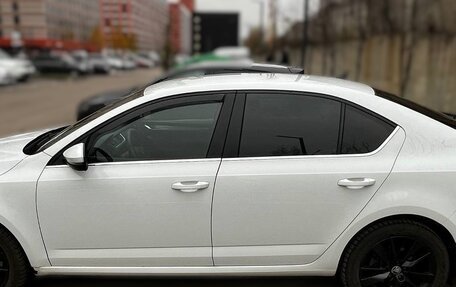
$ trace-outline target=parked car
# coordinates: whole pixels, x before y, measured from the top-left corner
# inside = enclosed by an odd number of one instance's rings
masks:
[[[1,86],[6,85],[12,84],[16,82],[16,80],[13,75],[12,76],[8,69],[4,68],[5,67],[0,66],[0,84]]]
[[[72,56],[78,69],[80,74],[84,74],[85,75],[94,73],[94,66],[90,60],[89,59],[89,55],[86,51],[82,50],[78,50],[80,51],[75,51],[70,55]]]
[[[104,92],[93,96],[81,102],[78,107],[77,112],[77,120],[80,120],[101,109],[106,106],[111,104],[117,101],[123,97],[125,97],[129,95],[141,87],[132,87],[127,89],[115,90]]]
[[[228,46],[226,47],[220,47],[214,50],[213,54],[217,56],[224,57],[232,59],[249,59],[250,57],[250,52],[249,48],[245,47],[232,47]]]
[[[135,63],[136,67],[143,68],[151,68],[155,66],[154,62],[150,59],[146,57],[142,56],[138,54],[132,54],[128,56],[128,59]]]
[[[105,56],[108,62],[112,69],[116,70],[120,70],[124,69],[123,59],[113,56],[107,55]]]
[[[89,55],[89,61],[93,67],[95,73],[104,74],[110,74],[113,69],[113,68],[110,64],[109,59],[105,56],[101,54],[94,53]]]
[[[303,73],[302,69],[276,65],[256,64],[249,61],[238,61],[230,62],[227,61],[223,62],[212,62],[198,63],[170,71],[163,76],[155,80],[151,84],[155,84],[163,81],[187,77],[228,73],[287,73],[296,74]],[[123,97],[127,96],[132,92],[142,87],[130,87],[132,88],[103,92],[103,93],[92,96],[80,103],[77,110],[77,119],[79,120],[110,104],[111,104]]]
[[[77,64],[74,58],[72,58],[69,54],[65,53],[58,54],[54,53],[45,53],[41,54],[32,59],[34,64],[40,73],[66,73],[70,74],[74,73],[75,74],[84,73],[83,69],[79,66]]]
[[[23,287],[31,269],[38,275],[167,275],[229,276],[270,275],[333,276],[338,273],[344,286],[445,286],[450,270],[456,235],[456,123],[449,118],[361,84],[336,79],[303,75],[261,74],[229,74],[166,81],[147,87],[69,127],[17,136],[1,140],[0,175],[0,262],[5,276],[0,277],[1,285]]]
[[[8,78],[7,81],[20,82],[26,82],[36,71],[36,70],[32,63],[27,59],[14,58],[7,54],[7,53],[0,49],[0,67],[7,71]]]
[[[122,62],[122,69],[127,70],[132,70],[136,68],[137,66],[137,65],[130,57],[125,55],[126,56],[119,57],[119,58]]]

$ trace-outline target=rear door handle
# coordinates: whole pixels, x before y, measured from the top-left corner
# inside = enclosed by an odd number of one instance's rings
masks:
[[[179,182],[172,184],[172,189],[175,190],[187,193],[197,192],[196,191],[205,189],[209,187],[209,182],[191,181],[182,181],[184,182]]]
[[[376,180],[375,179],[367,178],[351,178],[347,179],[344,179],[339,181],[338,184],[340,186],[345,187],[349,189],[361,189],[369,186],[373,186],[376,182]]]

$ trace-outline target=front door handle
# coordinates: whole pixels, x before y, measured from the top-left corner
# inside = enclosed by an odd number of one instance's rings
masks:
[[[376,180],[375,179],[367,178],[351,178],[347,179],[344,179],[339,181],[338,184],[340,186],[345,187],[349,189],[361,189],[369,186],[373,186],[376,182]]]
[[[172,189],[175,190],[187,193],[196,192],[196,191],[205,189],[209,187],[209,183],[207,182],[193,181],[182,181],[184,182],[179,182],[172,184]]]

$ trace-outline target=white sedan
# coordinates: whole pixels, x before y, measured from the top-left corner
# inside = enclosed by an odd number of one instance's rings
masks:
[[[38,275],[244,275],[332,276],[339,274],[344,286],[444,286],[455,258],[456,210],[456,123],[449,118],[361,84],[328,78],[299,75],[257,74],[238,74],[187,78],[160,83],[139,91],[67,128],[6,138],[0,141],[0,286],[23,286],[31,269]]]

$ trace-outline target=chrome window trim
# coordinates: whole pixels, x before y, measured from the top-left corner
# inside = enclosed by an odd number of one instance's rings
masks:
[[[267,160],[282,159],[289,160],[296,159],[294,160],[302,159],[325,158],[343,158],[364,157],[368,157],[373,156],[380,152],[392,139],[400,130],[404,130],[398,125],[389,136],[376,150],[369,153],[357,154],[344,154],[322,155],[309,155],[287,156],[275,156],[253,157],[245,157],[227,158],[223,158],[223,161],[240,161]]]
[[[159,160],[128,161],[122,162],[112,162],[96,163],[92,163],[88,165],[89,167],[104,166],[132,165],[160,164],[161,163],[196,163],[203,162],[230,161],[241,161],[264,160],[292,160],[322,158],[332,158],[336,159],[341,158],[366,157],[374,156],[382,150],[392,139],[400,130],[404,130],[398,125],[388,138],[383,142],[381,146],[374,151],[369,153],[361,154],[350,154],[328,155],[311,155],[289,156],[277,156],[255,157],[222,158],[212,158],[190,159]],[[56,165],[52,166],[48,166],[45,168],[59,168],[68,167],[68,165]]]
[[[221,158],[202,158],[198,159],[184,159],[162,160],[152,160],[130,161],[112,162],[94,163],[88,164],[89,167],[104,166],[108,166],[131,165],[148,165],[157,164],[184,163],[191,163],[210,162],[214,162],[221,161]],[[68,167],[68,165],[53,165],[49,166],[46,166],[46,168],[57,168]]]

